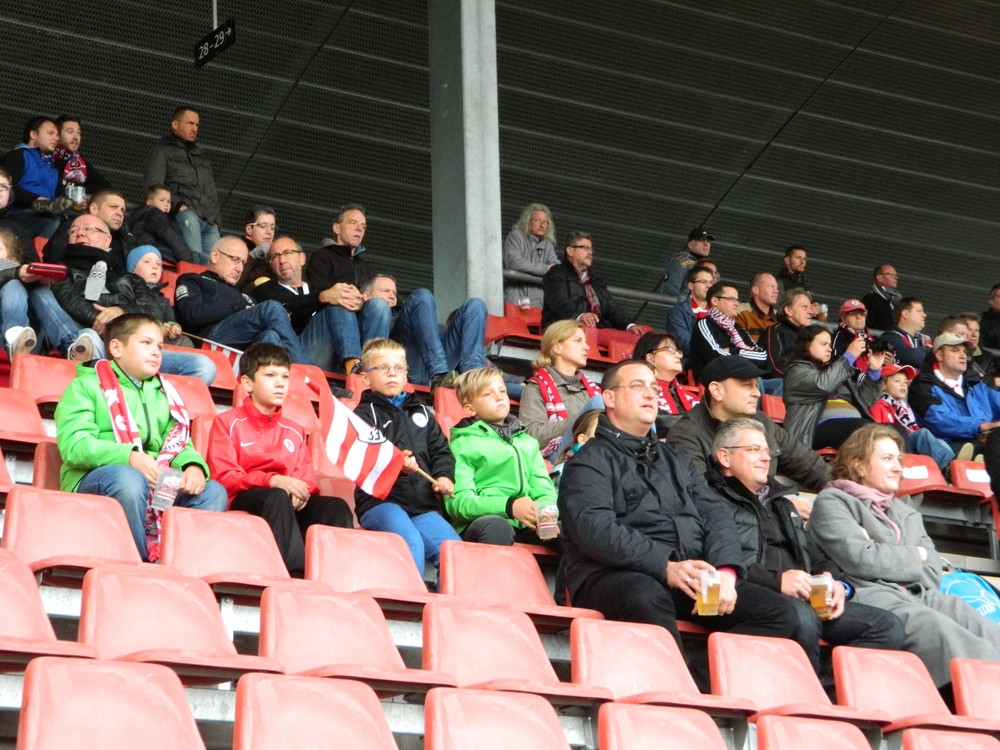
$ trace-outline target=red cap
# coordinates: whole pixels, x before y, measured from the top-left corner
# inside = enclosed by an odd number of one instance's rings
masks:
[[[844,302],[839,309],[839,314],[842,315],[849,313],[858,311],[867,313],[867,310],[864,304],[858,299],[851,299]]]
[[[909,365],[903,365],[893,364],[885,366],[881,369],[881,378],[883,381],[890,376],[902,372],[906,375],[908,381],[912,381],[917,374],[917,372],[915,368]]]

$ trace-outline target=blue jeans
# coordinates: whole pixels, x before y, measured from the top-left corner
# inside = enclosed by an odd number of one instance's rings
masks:
[[[186,243],[192,252],[195,262],[205,265],[209,264],[209,256],[210,252],[220,237],[219,228],[205,220],[192,210],[186,209],[177,213],[175,219]]]
[[[315,314],[300,335],[301,342],[311,363],[327,371],[337,371],[345,359],[360,358],[363,343],[369,339],[388,336],[389,325],[382,320],[381,310],[370,301],[357,313],[340,306],[324,305]]]
[[[921,428],[916,431],[907,435],[906,443],[907,451],[913,453],[931,457],[943,472],[950,468],[950,462],[955,459],[956,453],[948,443],[937,438],[929,429]]]
[[[455,529],[436,511],[411,516],[400,505],[387,501],[383,501],[367,511],[358,519],[364,529],[394,533],[404,538],[411,552],[418,570],[423,575],[425,561],[429,560],[437,567],[439,563],[440,547],[446,540],[462,541]]]
[[[193,351],[185,352],[164,349],[162,353],[162,359],[160,371],[167,374],[186,375],[197,377],[209,387],[215,378],[217,369],[213,360],[209,357]]]
[[[485,303],[477,298],[466,300],[455,313],[451,322],[441,334],[439,326],[435,298],[428,289],[418,289],[410,294],[389,330],[386,325],[388,336],[402,344],[406,350],[410,382],[427,384],[432,376],[454,370],[461,372],[487,366],[484,344],[487,313]],[[371,299],[364,307],[374,306],[386,324],[391,317],[391,310],[383,300]]]
[[[138,470],[126,465],[114,465],[97,468],[85,475],[77,487],[76,492],[109,496],[116,500],[123,508],[134,540],[143,560],[147,560],[144,522],[150,487],[146,479]],[[227,493],[220,483],[209,479],[202,493],[196,495],[180,492],[175,501],[177,506],[214,511],[225,511],[228,503]]]
[[[4,334],[11,328],[15,326],[28,326],[28,292],[20,280],[14,279],[9,281],[0,288],[0,328]],[[0,340],[0,346],[4,342]]]
[[[63,354],[80,334],[86,334],[92,339],[95,352],[103,352],[103,345],[97,332],[89,328],[81,328],[59,304],[48,286],[36,286],[29,291],[29,305],[33,318],[38,321],[41,331],[51,346]]]
[[[288,314],[278,301],[268,300],[229,316],[212,327],[204,337],[217,342],[241,350],[256,342],[265,342],[281,346],[287,349],[293,363],[302,364],[312,364],[298,337],[292,329]]]
[[[35,236],[48,239],[52,237],[63,219],[63,215],[38,214],[32,208],[11,210],[7,213],[7,218],[18,225],[18,234],[23,243],[31,244]]]

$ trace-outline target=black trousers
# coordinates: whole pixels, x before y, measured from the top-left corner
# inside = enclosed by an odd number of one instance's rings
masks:
[[[347,503],[339,498],[313,495],[305,506],[297,511],[293,508],[289,494],[284,490],[268,487],[259,487],[240,492],[234,497],[230,509],[244,511],[263,518],[270,527],[289,574],[295,577],[302,577],[304,570],[304,535],[307,528],[314,524],[353,528],[353,521],[351,511]]]

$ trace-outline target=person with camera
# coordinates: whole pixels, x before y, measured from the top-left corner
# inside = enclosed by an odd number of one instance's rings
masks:
[[[839,319],[838,326],[832,336],[833,358],[839,357],[844,354],[851,342],[859,338],[864,339],[869,349],[875,340],[866,327],[867,310],[863,302],[857,299],[849,299],[842,304],[839,310]],[[867,371],[868,363],[866,354],[862,354],[855,365],[862,371]]]
[[[869,349],[867,339],[856,337],[841,356],[834,356],[830,332],[818,324],[802,327],[795,344],[793,357],[785,373],[784,402],[786,406],[785,428],[793,437],[812,449],[837,448],[855,430],[871,422],[869,410],[881,395],[880,381],[885,352]],[[856,367],[859,359],[867,353],[867,370],[863,371]],[[904,431],[900,428],[900,435],[905,437]]]

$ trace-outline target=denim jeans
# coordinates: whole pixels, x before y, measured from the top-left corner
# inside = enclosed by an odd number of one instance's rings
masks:
[[[360,358],[363,343],[372,338],[388,336],[389,324],[383,322],[379,305],[372,305],[370,300],[359,312],[353,312],[341,306],[325,305],[318,310],[299,336],[310,363],[328,371],[337,371],[345,359]],[[388,311],[387,305],[382,301],[382,305]]]
[[[134,540],[143,560],[147,560],[144,522],[150,487],[146,479],[138,470],[126,465],[114,465],[97,468],[85,475],[76,489],[76,492],[109,496],[116,500],[123,508]],[[225,511],[228,503],[227,493],[220,483],[209,479],[202,493],[196,495],[180,492],[175,501],[177,506],[214,511]]]
[[[32,208],[11,210],[7,213],[7,218],[18,225],[18,235],[24,244],[31,244],[35,236],[50,239],[55,232],[63,219],[63,215],[38,214]]]
[[[948,443],[938,438],[928,428],[921,428],[907,435],[906,442],[907,451],[913,453],[931,457],[943,472],[950,468],[950,462],[955,459],[956,454]]]
[[[217,369],[213,360],[209,357],[198,353],[194,351],[186,352],[164,349],[162,353],[162,359],[160,371],[167,374],[186,375],[197,377],[209,387],[215,378]]]
[[[205,265],[209,264],[209,256],[210,252],[220,237],[220,231],[218,227],[208,222],[191,209],[186,209],[177,213],[176,222],[184,239],[194,256],[194,261]]]
[[[20,280],[14,279],[9,281],[0,288],[0,328],[4,334],[11,328],[15,326],[28,326],[28,292]],[[0,339],[1,346],[4,339]]]
[[[406,541],[418,570],[423,575],[425,561],[429,560],[437,567],[439,563],[440,547],[446,540],[462,541],[455,529],[436,511],[411,516],[401,506],[385,500],[364,513],[359,519],[360,524],[364,529],[396,533]]]
[[[418,289],[410,294],[389,330],[387,323],[392,312],[385,301],[373,299],[367,302],[364,308],[373,307],[373,312],[380,316],[389,337],[401,343],[406,350],[410,382],[427,384],[432,376],[454,370],[461,372],[487,366],[484,344],[487,313],[485,303],[477,298],[466,300],[455,313],[451,322],[441,334],[439,326],[434,295],[427,289]]]
[[[101,338],[93,329],[80,327],[59,304],[48,286],[36,286],[29,291],[29,308],[33,317],[39,324],[40,330],[51,346],[63,354],[80,334],[86,334],[91,338],[94,346],[95,356],[97,351],[104,352]]]
[[[287,349],[293,363],[302,364],[312,364],[299,339],[292,328],[288,314],[278,301],[268,300],[229,316],[210,329],[205,338],[242,350],[253,343],[260,342],[272,343]]]

